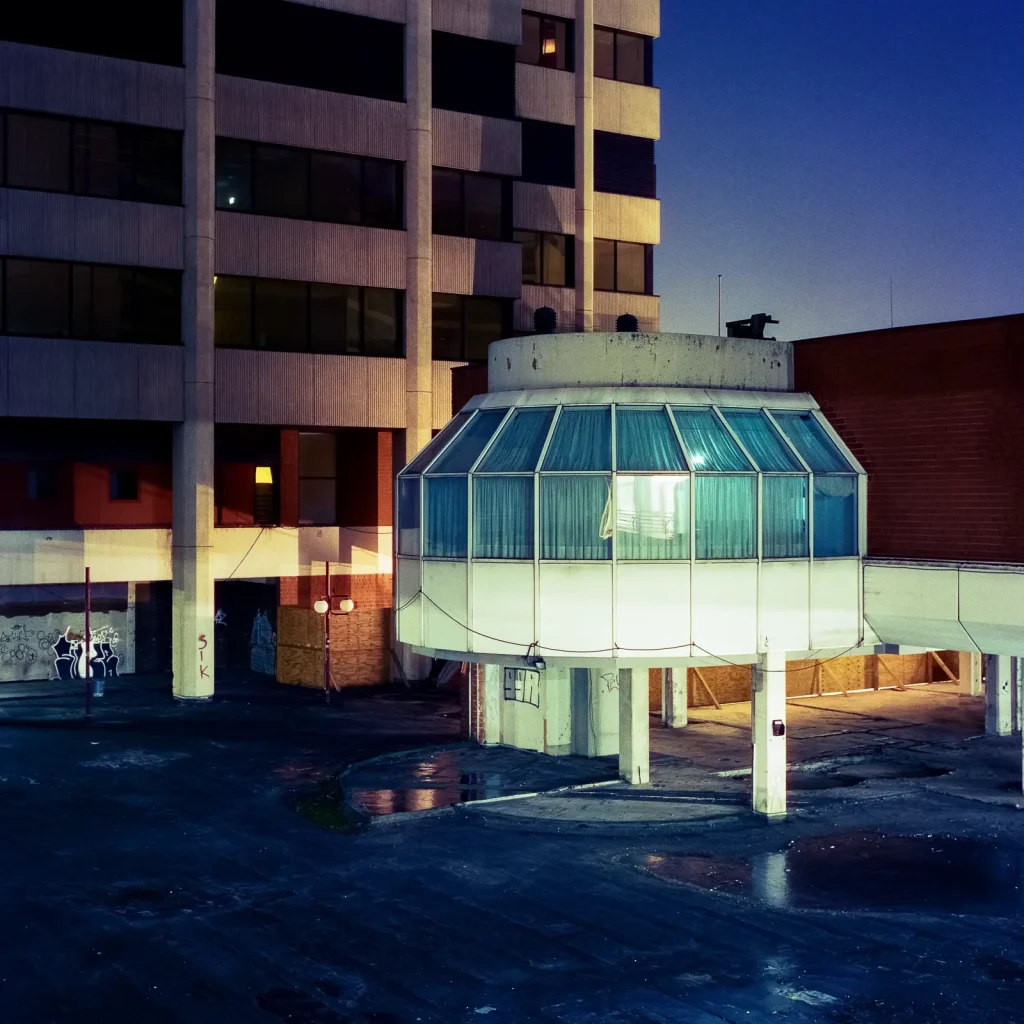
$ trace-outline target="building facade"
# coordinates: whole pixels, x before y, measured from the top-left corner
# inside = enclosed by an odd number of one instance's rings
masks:
[[[287,682],[316,682],[323,626],[311,605],[326,593],[355,602],[350,615],[330,616],[335,683],[376,683],[392,672],[392,480],[450,416],[452,367],[484,360],[490,341],[531,330],[536,309],[555,309],[559,330],[609,330],[624,312],[652,331],[660,325],[652,269],[660,222],[654,155],[661,109],[653,75],[653,41],[660,31],[658,0],[153,0],[145,5],[107,0],[72,13],[45,3],[19,5],[0,16],[0,435],[8,484],[0,498],[0,681],[78,672],[85,570],[91,571],[94,621],[107,631],[107,652],[90,651],[95,672],[172,669],[178,697],[209,697],[217,667],[257,667]]]

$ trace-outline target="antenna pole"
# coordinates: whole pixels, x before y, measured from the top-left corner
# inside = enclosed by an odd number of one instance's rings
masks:
[[[722,274],[718,274],[718,317],[717,334],[720,338],[722,325],[721,314],[721,298],[722,278]]]
[[[894,327],[894,313],[893,290],[893,278],[891,275],[890,280],[890,328]]]

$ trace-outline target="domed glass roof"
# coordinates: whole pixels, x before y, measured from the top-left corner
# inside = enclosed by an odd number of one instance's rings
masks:
[[[530,404],[507,408],[485,407],[459,413],[400,475],[398,489],[399,555],[424,558],[564,561],[733,560],[850,557],[859,553],[857,472],[817,410],[730,405],[724,393],[722,405],[537,403],[536,392]]]

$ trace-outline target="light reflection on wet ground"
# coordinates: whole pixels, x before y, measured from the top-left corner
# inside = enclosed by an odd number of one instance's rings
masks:
[[[688,884],[710,891],[753,898],[780,909],[820,909],[869,912],[915,912],[982,915],[1012,917],[1024,914],[1024,854],[977,839],[960,839],[941,836],[896,836],[864,831],[849,831],[830,835],[796,840],[783,851],[730,859],[662,853],[645,856],[640,863],[642,869],[660,879]]]

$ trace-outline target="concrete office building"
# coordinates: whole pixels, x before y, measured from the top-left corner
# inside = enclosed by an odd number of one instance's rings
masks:
[[[0,502],[0,681],[78,672],[84,570],[91,569],[96,624],[107,633],[94,670],[145,671],[173,667],[175,694],[196,699],[213,693],[215,668],[254,665],[289,682],[311,682],[320,672],[314,600],[326,592],[355,601],[353,614],[331,618],[335,682],[377,682],[392,672],[392,483],[395,473],[449,419],[451,368],[484,359],[490,341],[530,330],[535,309],[552,307],[562,330],[610,330],[619,314],[632,314],[646,330],[660,326],[651,265],[660,226],[653,147],[659,133],[659,94],[653,85],[652,44],[660,29],[658,0],[111,0],[72,9],[45,1],[6,8],[0,18],[0,271],[0,433],[6,482]]]

